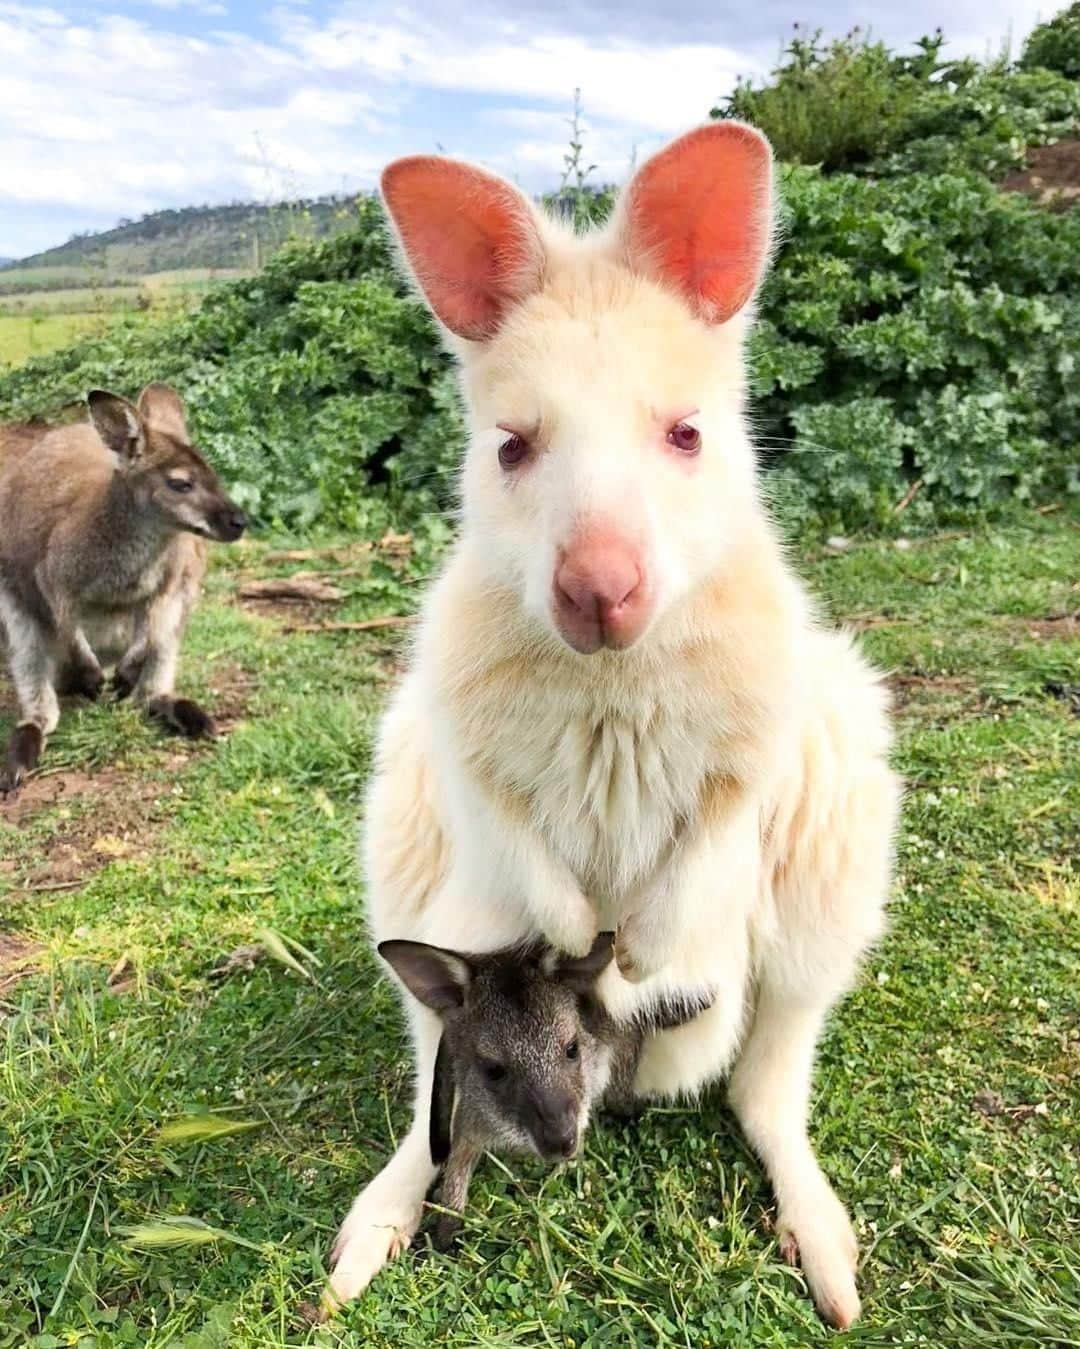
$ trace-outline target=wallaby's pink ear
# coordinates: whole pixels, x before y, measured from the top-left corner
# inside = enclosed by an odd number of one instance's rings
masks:
[[[529,204],[511,185],[472,166],[454,160],[432,156],[414,156],[392,162],[382,174],[382,194],[414,276],[435,315],[452,332],[465,339],[482,340],[493,336],[511,308],[540,287],[544,262],[543,248]]]
[[[713,323],[723,322],[739,311],[753,295],[767,262],[771,223],[772,155],[767,139],[754,129],[739,122],[719,121],[683,135],[644,164],[626,188],[621,203],[621,242],[631,266],[683,295],[701,318]]]
[[[392,967],[405,985],[420,1001],[437,1013],[442,1014],[462,1006],[466,989],[472,979],[472,969],[464,958],[454,952],[422,943],[403,940],[389,940],[378,944],[378,952]]]

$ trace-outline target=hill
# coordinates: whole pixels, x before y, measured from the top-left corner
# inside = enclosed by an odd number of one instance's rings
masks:
[[[289,238],[317,239],[333,235],[355,221],[355,202],[352,198],[332,196],[266,205],[248,202],[214,206],[196,206],[152,212],[136,220],[121,220],[114,228],[101,232],[76,235],[66,243],[22,259],[0,259],[1,269],[38,272],[55,268],[78,269],[110,277],[132,277],[183,269],[256,269]]]

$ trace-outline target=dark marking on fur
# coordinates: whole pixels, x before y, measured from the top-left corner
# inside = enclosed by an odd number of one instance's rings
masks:
[[[191,739],[212,738],[216,737],[216,726],[211,716],[192,700],[162,696],[151,700],[147,705],[148,715],[179,734]]]
[[[37,723],[23,723],[15,727],[9,741],[5,763],[0,772],[0,797],[5,797],[18,791],[25,775],[36,766],[44,744],[44,735]]]

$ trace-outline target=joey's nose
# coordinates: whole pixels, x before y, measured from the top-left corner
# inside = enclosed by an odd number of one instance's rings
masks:
[[[640,553],[634,545],[614,534],[606,531],[585,534],[573,541],[562,553],[556,567],[553,586],[553,602],[555,621],[563,638],[578,651],[589,653],[603,646],[622,647],[630,645],[643,631],[650,609],[648,589]]]
[[[536,1132],[536,1141],[540,1152],[546,1159],[555,1160],[572,1157],[577,1149],[578,1139],[578,1111],[575,1103],[569,1102],[564,1105],[546,1109],[539,1113]]]

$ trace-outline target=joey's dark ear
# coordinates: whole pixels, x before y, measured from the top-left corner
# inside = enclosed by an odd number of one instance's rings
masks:
[[[588,992],[612,960],[614,952],[614,932],[600,932],[586,956],[578,958],[552,953],[545,961],[545,967],[553,978],[567,984],[580,992]]]
[[[390,939],[379,944],[378,953],[390,964],[406,987],[424,1004],[441,1015],[463,1005],[465,991],[472,978],[472,971],[467,961],[455,952],[417,942]]]
[[[444,1034],[440,1039],[434,1068],[429,1120],[429,1143],[432,1162],[435,1166],[442,1166],[450,1155],[452,1140],[451,1128],[455,1095],[455,1085],[450,1055]]]
[[[102,390],[92,390],[87,397],[91,421],[104,443],[123,460],[129,462],[137,458],[144,448],[144,427],[138,409],[125,398]]]

